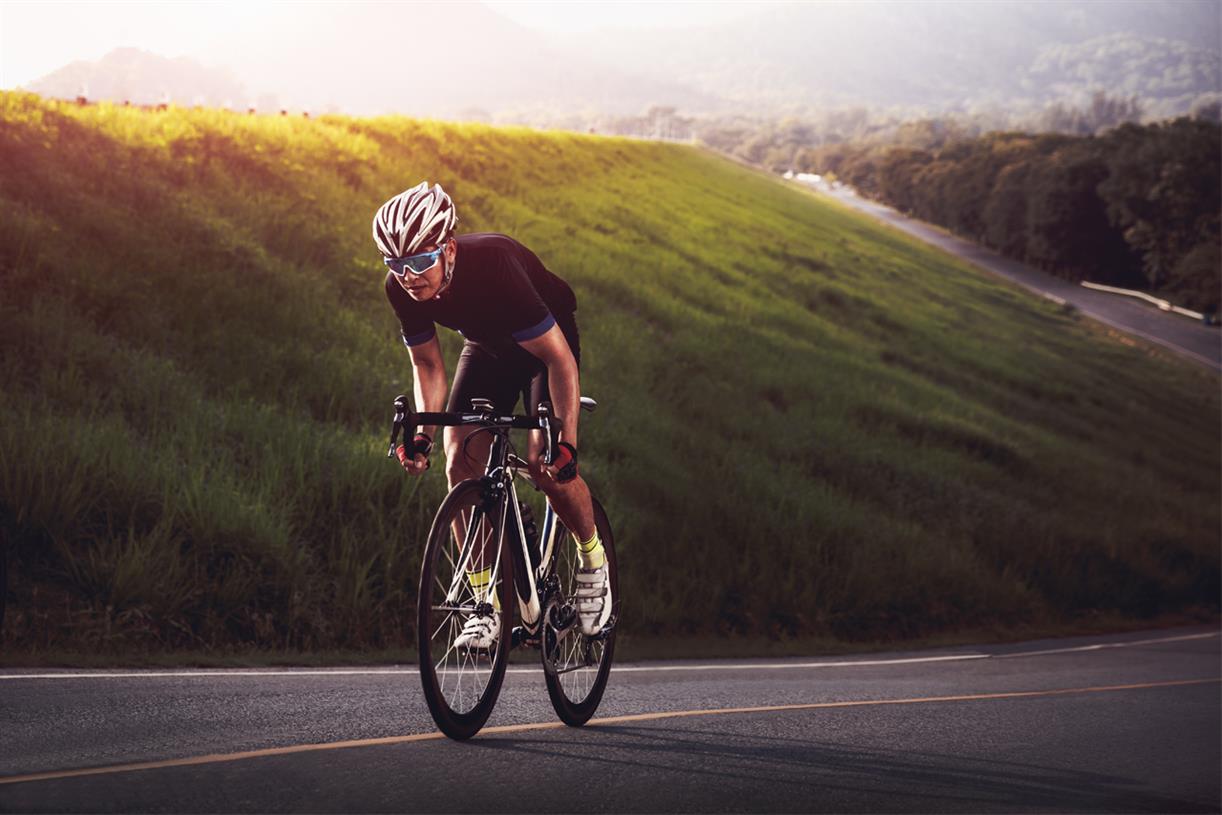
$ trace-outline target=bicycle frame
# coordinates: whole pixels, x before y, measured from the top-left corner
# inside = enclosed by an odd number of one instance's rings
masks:
[[[590,634],[582,634],[580,569],[576,549],[559,554],[565,527],[548,501],[537,538],[529,541],[516,481],[519,475],[538,490],[541,485],[532,467],[515,453],[510,429],[541,430],[547,441],[542,462],[552,463],[559,444],[561,420],[551,414],[550,405],[541,403],[535,416],[502,415],[488,399],[472,399],[473,412],[411,412],[407,395],[398,396],[388,455],[406,463],[408,454],[398,437],[410,438],[417,427],[471,426],[474,431],[463,434],[463,450],[450,449],[449,454],[471,456],[464,446],[480,432],[490,433],[483,475],[454,485],[434,517],[425,549],[416,608],[416,622],[423,692],[431,715],[443,733],[455,739],[471,738],[486,723],[499,694],[511,648],[524,645],[539,649],[549,699],[561,720],[574,727],[586,723],[597,709],[608,679],[614,649],[617,603],[603,610],[601,629]],[[614,539],[603,507],[591,497],[596,526],[604,543],[611,596],[618,596]],[[507,583],[512,579],[520,624],[511,627],[514,615]],[[580,408],[593,411],[597,403],[581,396]],[[505,539],[516,534],[516,545]]]
[[[533,561],[514,481],[519,475],[534,485],[529,475],[521,472],[525,463],[509,451],[510,445],[506,432],[494,431],[488,460],[482,480],[492,499],[500,504],[502,516],[502,530],[511,510],[518,547],[512,558],[514,584],[522,625],[532,633],[537,629],[541,614],[540,584],[544,582],[549,572],[558,528],[556,512],[547,502],[542,529],[535,544],[539,550],[538,567],[531,568]],[[499,576],[499,559],[492,576],[492,586]]]
[[[514,481],[520,475],[537,488],[529,474],[522,472],[526,467],[525,462],[512,452],[508,436],[509,429],[541,430],[546,438],[544,461],[552,461],[561,424],[546,405],[539,405],[539,416],[497,416],[490,401],[483,399],[472,400],[473,411],[460,413],[412,412],[406,394],[395,399],[396,412],[387,457],[394,457],[398,436],[403,431],[406,437],[419,425],[480,425],[494,436],[482,480],[486,497],[500,504],[500,529],[504,530],[510,506],[519,547],[511,557],[515,588],[523,627],[532,635],[537,631],[541,615],[541,600],[539,586],[545,582],[549,574],[559,526],[556,514],[549,501],[546,508],[543,527],[538,540],[540,558],[536,568],[530,568],[532,561]],[[474,531],[480,524],[472,523],[467,530],[452,584],[447,593],[447,601],[455,602],[461,588],[461,581],[474,549]],[[494,587],[501,576],[501,554],[497,552],[489,584]],[[580,397],[581,408],[592,410],[596,403],[587,397]]]

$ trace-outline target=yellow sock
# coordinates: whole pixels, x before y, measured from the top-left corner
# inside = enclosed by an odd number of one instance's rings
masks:
[[[492,575],[492,570],[488,568],[472,572],[473,571],[467,571],[467,579],[473,590],[477,599],[481,601],[487,600],[487,597]],[[495,610],[500,611],[499,597],[494,594],[491,600]]]
[[[601,567],[606,561],[605,551],[596,529],[593,535],[588,541],[581,541],[574,535],[582,568],[593,569]]]

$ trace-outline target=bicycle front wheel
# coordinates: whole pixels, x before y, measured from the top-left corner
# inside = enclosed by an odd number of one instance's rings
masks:
[[[424,695],[434,721],[444,734],[458,740],[470,738],[485,724],[494,706],[505,674],[512,624],[510,552],[504,541],[506,501],[487,498],[482,483],[471,479],[454,487],[440,507],[432,525],[424,555],[418,599],[417,640]],[[460,635],[473,619],[496,632],[490,643],[459,642]]]
[[[557,533],[565,538],[556,543],[553,573],[558,580],[558,593],[546,612],[542,627],[542,646],[546,685],[551,702],[559,718],[570,726],[582,726],[590,719],[600,703],[608,680],[615,644],[615,632],[621,604],[614,539],[610,524],[602,505],[594,499],[595,524],[606,554],[613,605],[608,629],[596,637],[587,637],[577,628],[570,627],[560,632],[549,622],[550,611],[567,605],[575,605],[576,575],[579,564],[575,545],[563,527]]]

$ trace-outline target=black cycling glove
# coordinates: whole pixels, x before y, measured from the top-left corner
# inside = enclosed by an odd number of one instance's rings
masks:
[[[565,441],[560,441],[554,457],[553,465],[557,468],[555,479],[558,483],[565,483],[573,480],[578,474],[577,451],[575,447]]]
[[[428,458],[433,446],[432,440],[427,434],[421,433],[417,433],[414,437],[410,446],[406,445],[399,445],[396,452],[401,464],[405,464],[413,460],[416,454],[423,454],[426,458],[425,470],[432,466]]]

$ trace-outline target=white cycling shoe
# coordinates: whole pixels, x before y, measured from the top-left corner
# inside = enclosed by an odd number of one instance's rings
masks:
[[[454,648],[459,649],[491,649],[495,643],[499,634],[500,624],[500,614],[495,614],[484,616],[472,614],[465,623],[462,631],[454,642]]]
[[[589,637],[597,634],[606,624],[610,617],[613,605],[607,567],[605,564],[595,569],[578,568],[575,575],[576,581],[575,601],[582,632]]]

